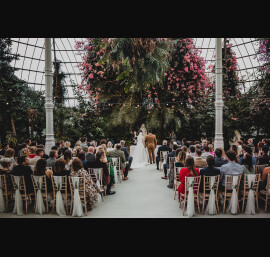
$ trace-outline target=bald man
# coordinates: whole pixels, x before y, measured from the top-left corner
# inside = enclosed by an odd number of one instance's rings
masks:
[[[158,149],[156,158],[157,170],[159,170],[160,153],[160,151],[167,151],[171,152],[172,151],[171,148],[167,145],[167,143],[168,145],[167,140],[163,140],[162,146],[159,146]]]

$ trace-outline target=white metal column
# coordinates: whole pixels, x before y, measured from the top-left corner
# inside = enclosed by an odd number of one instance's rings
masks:
[[[51,43],[51,38],[45,38],[45,80],[46,96],[45,100],[46,120],[46,137],[45,150],[46,154],[49,154],[51,147],[55,145],[54,135],[53,122],[53,108],[54,108],[52,92],[52,64]]]
[[[215,105],[215,137],[214,146],[215,148],[220,147],[224,148],[223,131],[223,107],[224,105],[222,97],[223,90],[222,63],[222,43],[221,38],[216,38],[216,49],[215,47],[216,55],[216,78]]]

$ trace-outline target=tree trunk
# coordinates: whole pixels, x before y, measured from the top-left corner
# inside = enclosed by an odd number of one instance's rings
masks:
[[[14,136],[16,137],[16,132],[15,125],[13,117],[11,117],[11,123]]]

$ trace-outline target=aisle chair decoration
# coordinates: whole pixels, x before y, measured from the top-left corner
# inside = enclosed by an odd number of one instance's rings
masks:
[[[96,178],[97,179],[96,184],[99,189],[101,189],[100,179],[102,182],[102,171],[103,169],[101,168],[97,169],[96,167],[94,170]],[[98,202],[102,201],[103,199],[100,193],[98,193]]]
[[[239,185],[238,185],[239,180],[239,176],[233,176],[232,184],[233,188],[232,194],[231,197],[228,209],[227,208],[227,213],[236,214],[238,213],[238,198],[237,189],[239,189]]]
[[[114,171],[114,175],[115,183],[118,183],[119,182],[118,177],[117,173],[118,174],[117,170],[118,158],[113,158],[112,156],[111,160],[113,165]],[[121,184],[121,180],[120,178],[120,182]]]
[[[6,175],[0,175],[0,213],[6,212],[5,211],[5,203],[3,191],[3,186],[5,177],[4,176]]]
[[[42,184],[43,176],[34,176],[34,175],[32,176],[36,187],[37,193],[36,191],[35,213],[39,213],[41,216],[44,212],[45,214],[45,207],[41,191],[42,187]]]
[[[167,160],[167,157],[168,151],[160,151],[160,163],[162,166],[161,168],[163,169],[163,165],[166,164]]]
[[[57,188],[56,199],[56,213],[60,216],[66,216],[66,211],[64,205],[64,203],[61,191],[62,185],[62,176],[53,176],[53,179]],[[66,196],[67,198],[67,195]]]
[[[218,176],[211,176],[210,179],[210,189],[211,187],[210,195],[208,201],[208,203],[206,209],[206,213],[210,215],[215,215],[217,214],[216,201],[216,195],[215,190],[218,190],[216,180]]]
[[[79,216],[77,217],[81,217],[84,216],[83,211],[83,209],[79,193],[79,181],[80,177],[71,177],[72,183],[73,183],[74,191],[73,199],[74,203],[72,215],[74,217]]]
[[[246,208],[245,213],[246,214],[252,214],[254,215],[256,213],[255,208],[255,194],[253,189],[253,185],[256,179],[256,174],[247,174],[246,177],[247,175],[249,190],[248,195]],[[244,202],[244,199],[243,200]]]
[[[17,215],[23,215],[23,203],[22,196],[20,192],[20,183],[23,176],[12,176],[13,180],[13,181],[15,184],[14,186],[16,187],[15,194],[15,202],[13,212],[15,215],[17,212]]]
[[[194,179],[196,178],[192,177],[187,177],[188,188],[188,192],[187,209],[187,214],[189,218],[195,215],[194,196],[194,192],[193,188],[194,184]]]

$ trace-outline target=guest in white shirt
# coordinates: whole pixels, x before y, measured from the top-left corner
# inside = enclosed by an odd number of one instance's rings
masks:
[[[36,154],[34,158],[30,159],[29,160],[29,165],[31,165],[35,166],[38,160],[42,158],[43,158],[44,154],[44,150],[41,148],[39,148],[36,150]]]
[[[209,155],[211,155],[211,153],[209,151],[209,147],[208,146],[204,146],[203,151],[204,149],[203,155],[202,153],[201,158],[206,160]]]
[[[192,156],[193,158],[197,157],[195,155],[195,150],[196,150],[194,145],[191,145],[189,148],[189,154],[188,152],[187,156]]]

